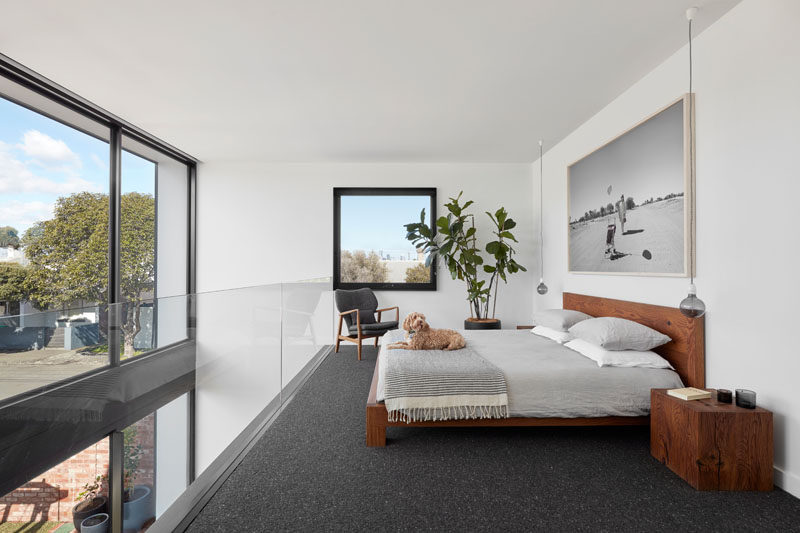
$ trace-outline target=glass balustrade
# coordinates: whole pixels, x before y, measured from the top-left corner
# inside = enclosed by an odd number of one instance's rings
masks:
[[[114,513],[109,487],[117,479],[122,487],[123,529],[144,531],[176,502],[208,468],[212,475],[227,451],[254,426],[274,416],[330,347],[333,338],[334,304],[330,277],[320,279],[147,299],[110,305],[87,305],[0,317],[0,523],[73,523],[73,510],[79,494],[97,480],[96,494],[109,499],[108,514]],[[113,437],[119,439],[122,461],[114,461]],[[25,506],[29,500],[39,502],[36,514]],[[85,469],[89,451],[94,462],[89,470]],[[69,477],[77,469],[86,475]]]

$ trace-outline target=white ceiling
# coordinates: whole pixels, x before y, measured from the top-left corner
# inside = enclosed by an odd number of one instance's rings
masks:
[[[536,159],[539,137],[549,145],[557,142],[682,46],[688,39],[684,8],[698,4],[697,34],[736,4],[738,0],[242,0],[138,0],[132,3],[103,0],[4,1],[0,23],[0,51],[99,105],[202,160],[256,158],[271,161],[486,161],[528,162]]]

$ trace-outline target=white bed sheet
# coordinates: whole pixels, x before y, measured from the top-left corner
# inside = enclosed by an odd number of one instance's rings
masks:
[[[650,388],[676,388],[684,387],[677,373],[668,369],[598,367],[595,362],[551,340],[532,334],[527,330],[496,330],[492,331],[461,331],[469,345],[481,355],[501,369],[506,378],[508,391],[510,416],[546,418],[551,417],[565,417],[644,416],[650,413]],[[381,363],[388,357],[386,345],[402,339],[404,332],[397,330],[388,333],[383,337],[380,351],[377,399],[383,402],[385,369]],[[404,350],[391,350],[391,356],[401,356]]]

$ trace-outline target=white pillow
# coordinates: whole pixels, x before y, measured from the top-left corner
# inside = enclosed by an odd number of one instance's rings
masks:
[[[556,330],[545,326],[535,326],[531,331],[533,334],[547,338],[557,342],[563,344],[573,339],[573,336],[569,332]]]
[[[534,325],[547,327],[559,331],[566,331],[576,324],[584,320],[591,319],[593,316],[575,310],[553,309],[539,311],[533,315],[533,321]]]
[[[615,317],[601,317],[582,321],[569,328],[570,333],[575,337],[609,350],[636,350],[643,351],[650,350],[671,341],[669,337],[653,329],[633,321]]]
[[[614,367],[634,367],[664,369],[674,369],[669,362],[654,352],[650,351],[620,350],[608,350],[604,348],[590,343],[581,339],[575,339],[563,345],[581,354],[594,361],[601,367],[611,366]]]

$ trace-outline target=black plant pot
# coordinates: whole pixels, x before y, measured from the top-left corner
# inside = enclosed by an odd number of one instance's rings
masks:
[[[107,507],[107,498],[103,496],[97,496],[92,500],[92,504],[80,510],[76,510],[83,502],[80,503],[75,506],[72,511],[73,519],[73,524],[76,530],[80,532],[80,526],[82,521],[90,516],[108,512]]]
[[[496,330],[501,329],[501,321],[498,319],[470,319],[472,318],[464,320],[464,326],[465,330]]]

